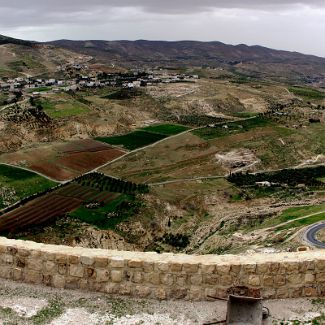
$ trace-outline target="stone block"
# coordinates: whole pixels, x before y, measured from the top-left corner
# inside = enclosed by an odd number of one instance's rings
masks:
[[[315,275],[310,273],[306,273],[308,274],[305,274],[305,284],[314,284],[315,282]]]
[[[152,289],[148,287],[144,286],[136,286],[134,290],[133,295],[136,297],[142,298],[146,298],[150,296],[152,292]]]
[[[98,268],[104,268],[108,266],[108,258],[106,257],[96,257],[94,258],[95,262],[95,267]]]
[[[83,265],[82,267],[79,263],[79,265],[72,264],[71,266],[70,264],[69,270],[69,274],[72,276],[82,278],[84,275],[84,270]]]
[[[317,297],[318,293],[317,292],[317,288],[313,286],[308,286],[310,287],[305,287],[304,290],[304,296],[307,297]]]
[[[168,272],[169,270],[169,264],[166,262],[160,262],[156,264],[156,269],[161,272]]]
[[[41,271],[43,267],[43,263],[41,259],[37,258],[31,258],[31,257],[27,259],[27,264],[26,264],[28,268],[28,269],[37,271]]]
[[[151,262],[144,261],[143,264],[143,270],[146,272],[153,272],[154,270],[154,264],[155,263]]]
[[[42,280],[43,281],[41,282],[47,286],[51,286],[52,284],[52,275],[48,274],[43,274]]]
[[[257,264],[256,270],[256,274],[263,275],[267,273],[268,273],[269,267],[269,265],[265,263],[261,264]]]
[[[240,273],[242,266],[241,264],[233,264],[232,266],[231,264],[231,268],[230,272],[235,275],[238,275]]]
[[[211,285],[217,285],[219,281],[220,276],[216,274],[206,274],[208,275],[203,275],[203,283]]]
[[[120,257],[114,257],[110,259],[110,267],[113,268],[124,268],[125,264],[125,262],[124,258]]]
[[[193,285],[198,286],[202,284],[202,275],[193,275],[191,276],[190,277],[190,283]]]
[[[183,265],[180,263],[171,263],[170,266],[169,270],[171,271],[169,272],[175,272],[175,273],[183,271],[182,270]]]
[[[203,293],[201,287],[191,287],[189,291],[189,299],[192,301],[198,301],[202,299],[203,295]]]
[[[69,254],[68,259],[69,264],[79,264],[80,260],[80,257],[77,255],[70,255]]]
[[[250,264],[246,264],[242,265],[242,269],[243,273],[248,274],[256,273],[257,268],[257,264],[256,263],[252,263]]]
[[[57,272],[58,271],[58,267],[57,264],[52,261],[46,261],[44,264],[44,268],[45,272],[53,274]]]
[[[60,288],[60,289],[65,287],[65,277],[60,275],[54,275],[52,278],[52,286],[56,288]]]
[[[167,299],[167,293],[165,289],[161,288],[156,288],[154,294],[156,299],[160,300],[164,300]]]
[[[219,279],[219,284],[224,287],[225,286],[231,286],[233,284],[232,281],[232,277],[229,275],[223,275],[225,276],[221,276]]]
[[[95,262],[93,257],[85,256],[81,256],[80,259],[81,264],[88,266],[92,266],[94,263]]]
[[[176,282],[178,286],[183,287],[187,285],[187,278],[188,276],[184,274],[185,275],[176,275]]]
[[[23,278],[23,272],[21,268],[14,268],[13,271],[13,280],[17,281],[21,281]]]
[[[143,279],[143,276],[141,272],[134,272],[132,275],[131,280],[132,282],[137,283],[141,283]]]
[[[65,254],[60,253],[56,253],[55,256],[55,260],[57,263],[66,264],[68,263],[68,256]]]
[[[270,263],[269,266],[269,273],[272,274],[277,274],[279,273],[280,265],[281,264],[277,263],[273,262],[275,263]]]
[[[168,286],[169,286],[173,285],[174,281],[174,278],[172,274],[161,274],[160,277],[160,282],[165,285]]]
[[[321,283],[321,284],[325,283],[325,272],[321,273],[316,274],[316,281],[317,283]]]
[[[186,298],[188,294],[188,290],[186,288],[172,287],[170,291],[170,298],[175,299],[184,299]]]
[[[13,246],[8,246],[6,250],[7,252],[7,254],[12,255],[16,255],[18,251],[17,247]]]
[[[261,285],[260,276],[256,275],[250,275],[248,278],[248,284],[251,286],[257,287]]]
[[[131,268],[142,268],[143,266],[143,262],[141,260],[137,260],[133,259],[134,260],[129,260],[128,263],[128,267]]]
[[[129,295],[131,294],[131,290],[132,288],[131,284],[127,283],[121,283],[119,288],[119,292],[117,292],[121,295]]]
[[[85,270],[85,274],[87,278],[94,278],[96,277],[96,273],[95,269],[91,267],[87,267]]]
[[[67,274],[68,268],[67,264],[63,263],[59,263],[58,266],[58,273],[61,275],[65,275]]]
[[[184,263],[183,266],[183,272],[187,273],[185,274],[193,273],[197,273],[199,269],[199,264],[195,263]]]
[[[285,285],[286,283],[286,277],[282,275],[277,275],[275,276],[274,277],[274,283],[275,287],[280,287]]]
[[[0,278],[8,279],[12,279],[13,277],[13,271],[11,267],[7,266],[0,266]]]
[[[264,275],[263,278],[263,286],[266,287],[273,287],[273,276],[268,275]]]
[[[14,262],[14,258],[13,256],[8,254],[3,254],[5,255],[0,256],[0,264],[8,265],[12,265]]]
[[[79,280],[80,279],[73,277],[66,279],[64,288],[67,289],[79,289]]]
[[[215,265],[205,264],[201,264],[201,272],[204,274],[213,274],[215,272],[216,268],[216,266]]]
[[[318,260],[315,262],[316,266],[316,270],[319,271],[324,271],[325,269],[325,259],[321,260]]]
[[[230,264],[220,264],[216,266],[216,272],[220,275],[229,275],[231,268]]]
[[[110,274],[108,270],[102,269],[96,269],[96,280],[99,282],[107,282],[109,279]]]
[[[17,254],[22,257],[28,257],[30,255],[30,251],[28,249],[22,248],[18,248],[18,252]]]
[[[28,283],[39,284],[43,283],[42,282],[42,277],[41,273],[35,270],[26,270],[24,273],[24,281]]]
[[[148,282],[149,282],[154,285],[159,285],[160,283],[160,274],[155,272],[153,272],[148,274]],[[147,275],[146,276],[147,278]]]
[[[294,285],[303,284],[303,278],[301,274],[290,274],[286,276],[287,283]]]
[[[279,299],[284,299],[289,298],[290,294],[288,288],[279,288],[278,290],[277,288],[276,294],[276,298]]]
[[[285,267],[286,274],[295,274],[299,272],[299,263],[297,262],[285,262],[281,265],[284,267]]]
[[[123,271],[116,270],[112,270],[111,273],[111,278],[112,282],[117,283],[118,283],[122,282],[123,276]]]

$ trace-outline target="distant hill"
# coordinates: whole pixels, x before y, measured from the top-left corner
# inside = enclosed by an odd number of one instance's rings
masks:
[[[50,44],[65,48],[92,56],[99,60],[127,66],[156,66],[158,65],[175,67],[184,66],[200,66],[223,67],[229,70],[250,75],[257,77],[270,77],[305,81],[323,79],[325,75],[325,58],[293,52],[276,50],[260,46],[248,46],[243,44],[237,45],[229,45],[219,42],[178,41],[174,42],[160,41],[148,41],[144,40],[132,41],[102,41],[98,40],[82,41],[59,40],[48,43]]]
[[[34,76],[51,75],[55,74],[58,66],[73,62],[80,62],[82,56],[80,53],[76,53],[70,50],[36,42],[20,40],[0,35],[0,78],[9,77],[25,76],[28,75]]]
[[[1,35],[0,36],[0,45],[7,44],[14,44],[18,45],[31,46],[37,42],[35,42],[22,40],[5,36]]]

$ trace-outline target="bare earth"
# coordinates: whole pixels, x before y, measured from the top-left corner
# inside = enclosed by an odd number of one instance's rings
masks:
[[[78,291],[60,290],[44,287],[23,284],[0,280],[0,324],[19,324],[82,325],[102,324],[123,325],[139,324],[146,325],[183,325],[202,324],[208,321],[217,320],[224,320],[226,316],[226,302],[222,301],[204,302],[174,301],[160,301],[119,298],[97,293],[89,293]],[[293,320],[299,320],[305,324],[312,324],[311,320],[321,315],[325,310],[325,300],[298,299],[265,301],[264,305],[270,309],[271,317],[263,324],[280,324],[282,320],[291,321],[285,324],[296,324]]]

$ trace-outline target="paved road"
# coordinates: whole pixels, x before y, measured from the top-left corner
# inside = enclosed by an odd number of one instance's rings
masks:
[[[304,237],[305,241],[309,243],[311,245],[315,246],[319,248],[325,248],[325,243],[320,241],[316,239],[316,235],[321,229],[325,229],[325,220],[324,222],[315,224],[308,228],[304,235]]]

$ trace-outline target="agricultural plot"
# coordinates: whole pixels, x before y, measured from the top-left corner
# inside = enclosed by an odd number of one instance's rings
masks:
[[[0,164],[0,209],[4,208],[9,205],[13,204],[17,201],[24,198],[39,192],[42,192],[56,185],[56,183],[46,179],[36,174],[22,169]]]
[[[111,221],[107,220],[111,217],[115,217],[113,224],[121,222],[123,216],[127,216],[127,211],[133,211],[134,207],[129,203],[135,201],[135,194],[140,192],[143,193],[148,190],[147,186],[110,178],[101,174],[93,173],[82,176],[74,181],[40,197],[28,202],[22,206],[6,213],[0,216],[0,232],[5,233],[13,233],[26,230],[33,226],[46,224],[71,212],[71,216],[98,226],[107,226]],[[87,219],[88,214],[91,219],[93,215],[93,221]],[[117,209],[121,214],[115,213]]]
[[[107,137],[100,137],[96,138],[96,140],[113,145],[121,146],[129,150],[133,150],[152,144],[161,140],[169,136],[178,134],[189,129],[185,126],[172,124],[163,124],[161,125],[155,125],[146,127],[124,135],[115,136]]]
[[[119,157],[124,154],[124,152],[108,145],[94,140],[87,139],[85,140],[79,140],[66,143],[62,143],[44,146],[14,153],[1,155],[1,161],[13,164],[22,164],[27,167],[54,179],[59,181],[63,181],[71,179],[81,174],[89,171],[114,159]]]
[[[54,95],[49,95],[45,98],[35,101],[38,105],[42,106],[47,115],[54,119],[67,117],[79,115],[89,112],[89,107],[83,103],[80,102],[70,96],[66,94],[58,94]],[[43,92],[49,89],[44,88]]]
[[[258,117],[254,117],[246,120],[233,122],[229,122],[222,125],[217,125],[200,129],[193,131],[193,135],[194,134],[206,140],[224,137],[235,134],[243,133],[249,131],[253,129],[267,126],[271,124],[271,122],[263,118]]]

